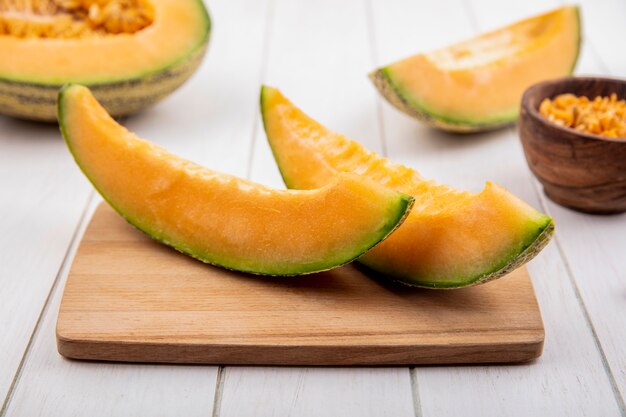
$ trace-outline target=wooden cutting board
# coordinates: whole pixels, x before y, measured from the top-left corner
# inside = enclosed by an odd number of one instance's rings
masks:
[[[392,365],[497,362],[519,362],[532,360],[541,354],[544,338],[543,323],[527,270],[521,268],[503,279],[477,287],[450,291],[436,291],[409,288],[372,275],[361,267],[350,265],[327,272],[301,277],[263,277],[231,272],[201,263],[153,241],[129,225],[106,205],[101,205],[96,211],[80,245],[69,275],[57,322],[57,341],[59,353],[69,358],[112,361],[223,364],[320,365]]]

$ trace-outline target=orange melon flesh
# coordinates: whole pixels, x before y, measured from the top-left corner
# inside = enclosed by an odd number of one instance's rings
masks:
[[[139,78],[176,63],[206,44],[210,23],[208,15],[200,0],[149,0],[155,11],[155,18],[151,25],[133,34],[120,34],[87,38],[65,39],[18,38],[10,36],[0,36],[0,78],[15,81],[44,84],[62,84],[68,82],[91,83]]]
[[[498,185],[491,183],[479,194],[461,191],[423,178],[413,169],[391,162],[338,133],[330,131],[297,108],[275,88],[263,87],[261,101],[265,132],[287,187],[295,189],[313,189],[331,182],[339,173],[352,172],[404,193],[414,196],[415,204],[406,221],[386,240],[360,258],[360,262],[395,279],[411,285],[434,288],[455,288],[484,282],[500,277],[534,257],[548,241],[553,231],[552,219],[536,210]]]
[[[515,23],[506,27],[448,47],[428,53],[415,55],[379,69],[370,75],[376,86],[390,102],[410,115],[447,130],[469,131],[493,128],[515,121],[518,115],[521,97],[525,89],[537,82],[570,74],[573,70],[577,60],[580,41],[579,9],[575,6],[565,6],[553,11]]]
[[[173,155],[145,140],[140,139],[115,122],[98,103],[87,88],[75,85],[63,88],[59,97],[59,121],[63,135],[77,163],[102,196],[129,222],[152,237],[202,261],[236,270],[259,274],[280,275],[297,275],[329,269],[351,261],[382,240],[403,221],[412,203],[412,198],[355,175],[342,176],[319,189],[307,191],[275,190],[243,179],[213,171]]]

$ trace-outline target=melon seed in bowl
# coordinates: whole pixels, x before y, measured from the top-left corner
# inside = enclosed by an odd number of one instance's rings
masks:
[[[575,129],[581,132],[613,138],[626,138],[626,100],[617,100],[617,94],[613,93],[609,96],[597,96],[592,100],[585,96],[579,96],[569,93],[557,95],[554,99],[544,98],[539,108],[540,114],[558,125]]]
[[[626,141],[623,134],[626,88],[626,79],[594,77],[568,77],[544,81],[529,88],[523,95],[519,128],[520,137],[529,167],[542,184],[547,196],[558,204],[586,213],[607,214],[626,212]],[[613,138],[607,135],[623,136]]]

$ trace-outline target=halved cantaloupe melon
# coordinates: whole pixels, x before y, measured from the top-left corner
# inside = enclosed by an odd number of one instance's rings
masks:
[[[553,232],[552,219],[536,210],[498,185],[489,182],[481,193],[476,194],[462,191],[424,179],[415,170],[393,163],[339,134],[331,131],[307,116],[274,88],[264,87],[261,94],[261,104],[265,131],[275,158],[287,187],[297,189],[312,189],[331,182],[339,173],[353,172],[384,185],[415,197],[415,205],[405,222],[390,237],[360,258],[360,262],[397,280],[411,285],[434,288],[453,288],[483,283],[500,277],[530,260],[547,244]]]
[[[465,132],[494,129],[515,121],[518,116],[521,97],[525,89],[531,85],[542,80],[568,75],[573,71],[578,57],[580,42],[580,30],[579,9],[575,6],[565,6],[554,11],[524,20],[503,28],[451,46],[428,53],[415,55],[379,69],[370,74],[370,78],[381,93],[390,103],[407,114],[438,128],[451,131]]]
[[[399,225],[408,213],[414,199],[410,197],[354,175],[343,176],[319,189],[310,191],[274,190],[246,180],[213,171],[168,153],[163,149],[137,137],[115,122],[98,103],[87,88],[75,85],[66,87],[59,94],[59,122],[64,138],[78,165],[100,193],[126,220],[153,238],[202,261],[235,270],[259,274],[282,275],[298,275],[330,269],[351,261],[381,241]]]
[[[56,100],[59,88],[66,83],[81,83],[90,87],[98,99],[113,116],[121,116],[137,111],[155,103],[176,89],[195,71],[205,53],[210,31],[210,18],[202,0],[40,0],[24,1],[0,0],[0,113],[30,119],[49,121],[56,121]]]

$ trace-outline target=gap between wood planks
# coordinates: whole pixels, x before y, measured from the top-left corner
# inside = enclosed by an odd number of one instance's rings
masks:
[[[59,290],[59,284],[63,276],[67,275],[70,265],[69,263],[77,249],[80,242],[80,238],[84,233],[89,222],[90,218],[87,214],[92,212],[95,207],[94,203],[95,199],[95,191],[91,190],[72,236],[64,257],[55,276],[55,278],[42,307],[17,369],[8,390],[1,409],[0,410],[0,417],[4,417],[8,409],[16,387],[20,380],[24,367],[29,356],[33,344],[40,330],[41,323],[49,308],[52,299],[57,290]]]
[[[568,279],[585,319],[585,323],[590,331],[595,345],[600,355],[603,368],[610,384],[622,417],[626,417],[626,404],[621,395],[616,378],[609,364],[607,357],[595,328],[587,307],[584,301],[576,281],[574,272],[567,257],[560,241],[559,234],[555,233],[553,239],[560,257],[565,267]],[[543,212],[550,214],[541,186],[534,178],[532,174],[527,170],[526,175],[529,180],[539,202]],[[461,0],[466,9],[466,13],[475,34],[481,33],[481,29],[471,4],[469,0]],[[598,65],[603,73],[610,74],[609,69],[594,46],[590,39],[586,38],[585,41],[588,49],[597,61]],[[507,133],[515,137],[518,133],[516,127],[509,127]],[[560,1],[563,5],[568,2]]]
[[[620,392],[616,377],[609,364],[607,356],[593,323],[590,314],[581,294],[581,292],[576,282],[575,275],[561,243],[558,233],[554,234],[554,242],[566,269],[569,280],[577,300],[580,306],[587,325],[592,335],[596,347],[599,351],[603,368],[608,378],[622,417],[626,417],[626,403]],[[589,51],[593,56],[603,74],[612,74],[608,66],[604,61],[591,40],[586,36],[584,41]],[[530,174],[531,183],[540,203],[542,209],[545,213],[550,214],[546,200],[546,197],[542,191],[541,186]],[[568,2],[560,1],[563,5]],[[515,134],[514,128],[510,130]]]
[[[368,38],[370,46],[370,57],[373,69],[378,66],[378,54],[376,48],[376,30],[372,0],[364,0],[366,12],[366,23],[368,31]],[[376,94],[376,104],[375,109],[377,117],[378,134],[380,139],[382,152],[385,157],[388,157],[387,139],[386,138],[383,112],[382,105],[382,100],[380,96]]]
[[[555,242],[557,249],[565,267],[569,282],[572,288],[585,319],[585,325],[590,330],[595,345],[600,354],[603,369],[607,377],[616,400],[619,405],[622,417],[626,417],[626,407],[620,393],[616,378],[610,366],[600,340],[594,326],[575,279],[574,274],[557,235],[555,235]],[[373,15],[373,8],[370,0],[364,0],[367,10],[367,21],[370,38],[370,50],[374,63],[374,67],[378,66],[377,54],[375,41],[376,37],[375,22]],[[480,33],[481,29],[473,7],[469,0],[461,0],[467,18],[474,34]],[[422,413],[417,382],[418,368],[411,368],[411,377],[415,411],[418,416]],[[530,172],[526,171],[526,176],[538,198],[542,211],[549,213],[545,199],[542,193]],[[381,99],[378,97],[376,109],[378,114],[378,120],[385,156],[387,156],[386,138],[384,132],[384,122],[382,112]],[[609,73],[608,68],[602,60],[590,40],[586,38],[587,46],[601,65],[602,72]],[[507,133],[514,135],[518,134],[514,128],[509,128]]]
[[[582,311],[585,322],[589,329],[596,347],[600,355],[603,368],[608,378],[622,417],[626,417],[626,405],[620,393],[616,378],[610,366],[606,355],[594,326],[575,279],[574,274],[568,259],[563,249],[557,234],[554,234],[554,243],[565,267],[570,284],[573,288],[574,293]],[[550,214],[547,205],[545,201],[545,197],[541,191],[541,186],[535,181],[531,179],[533,184],[533,188],[541,205],[543,211]]]
[[[370,59],[372,68],[376,68],[379,66],[378,55],[376,48],[376,31],[373,7],[372,0],[363,0],[365,8],[367,33],[370,46]],[[377,117],[378,135],[380,139],[383,156],[388,157],[388,153],[387,138],[385,133],[385,129],[382,98],[376,94],[376,104],[375,109]],[[415,417],[422,417],[423,414],[419,392],[417,373],[416,367],[410,367],[408,370],[410,379],[411,393],[414,413]]]
[[[274,20],[274,0],[268,0],[267,7],[267,13],[266,26],[264,32],[264,38],[262,54],[262,60],[260,68],[258,86],[259,92],[261,86],[265,81],[266,76],[269,63],[268,59],[269,55],[273,24]],[[255,152],[255,141],[257,132],[260,126],[258,114],[254,119],[251,133],[249,159],[248,157],[246,172],[246,178],[250,180],[252,173],[252,169]],[[260,111],[260,105],[257,101],[255,114]]]
[[[219,366],[217,374],[214,394],[212,414],[212,417],[219,417],[221,409],[222,393],[223,393],[225,378],[225,366]]]
[[[626,417],[626,403],[620,392],[616,377],[609,364],[608,358],[595,328],[587,307],[584,301],[580,290],[576,282],[575,275],[561,243],[558,233],[555,233],[553,239],[565,267],[570,284],[574,291],[575,296],[584,316],[586,324],[591,332],[593,340],[600,355],[603,368],[608,378],[622,417]],[[594,57],[601,71],[607,75],[612,73],[589,38],[585,40],[588,49]],[[533,188],[540,203],[542,211],[550,215],[549,209],[546,201],[546,197],[542,191],[541,185],[533,178],[531,173],[530,178]],[[510,130],[512,134],[516,134],[515,129],[511,128]]]
[[[267,14],[262,51],[262,60],[259,73],[259,88],[264,83],[269,63],[268,60],[270,48],[274,18],[274,0],[268,0],[267,7]],[[214,394],[213,403],[212,417],[219,417],[221,412],[221,406],[227,370],[227,366],[219,366],[217,374],[216,386]],[[257,133],[260,127],[259,118],[258,114],[254,119],[249,144],[250,149],[246,169],[246,178],[250,179],[252,174],[252,170],[255,152],[255,141]],[[260,105],[257,101],[257,113]]]

